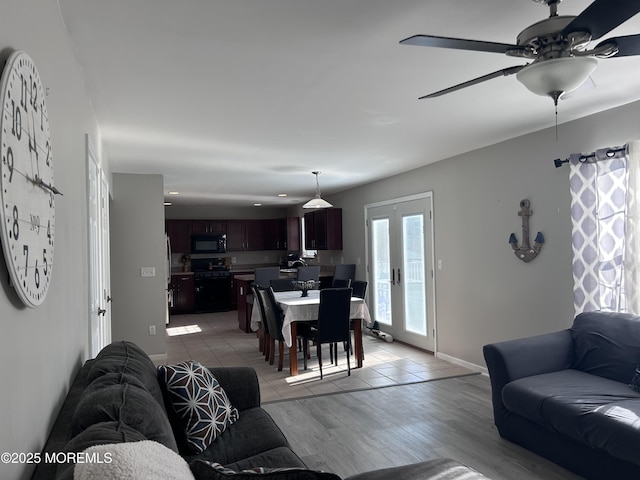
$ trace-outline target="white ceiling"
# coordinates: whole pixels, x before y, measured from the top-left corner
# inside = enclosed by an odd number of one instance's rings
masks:
[[[173,204],[286,205],[303,202],[314,194],[315,181],[310,171],[319,170],[323,196],[553,125],[556,121],[552,100],[529,93],[513,76],[498,78],[436,99],[416,100],[420,96],[525,61],[497,54],[398,45],[400,40],[418,33],[512,43],[526,26],[548,17],[546,6],[526,0],[58,0],[101,130],[105,151],[115,172],[164,174],[165,191],[180,191]],[[559,103],[558,119],[560,123],[640,99],[640,56],[602,60],[592,76],[597,88]],[[560,15],[576,15],[589,5],[590,0],[565,0],[559,7]],[[640,15],[635,16],[605,37],[640,33]]]

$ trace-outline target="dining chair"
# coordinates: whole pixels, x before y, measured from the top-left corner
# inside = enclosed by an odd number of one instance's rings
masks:
[[[283,312],[275,300],[271,287],[258,287],[256,289],[256,295],[259,300],[264,315],[263,322],[267,327],[269,334],[269,364],[274,365],[275,355],[276,339],[278,342],[278,371],[283,371],[284,347],[284,338],[282,333],[283,317]]]
[[[335,354],[335,365],[338,361],[337,349],[335,345],[339,342],[347,342],[348,348],[346,349],[348,373],[350,376],[350,348],[351,344],[350,323],[350,308],[352,292],[352,288],[328,288],[320,291],[320,298],[317,325],[310,328],[302,334],[306,340],[312,340],[316,345],[321,379],[323,378],[322,361],[322,344],[330,343],[330,348]],[[307,370],[308,342],[303,342],[304,350],[304,369]]]
[[[333,278],[333,282],[340,281],[338,284],[332,283],[332,287],[342,287],[342,282],[347,281],[347,280],[352,282],[355,277],[356,264],[339,264],[335,266]]]
[[[264,312],[265,312],[262,299],[258,292],[258,288],[256,285],[252,285],[253,298],[256,299],[254,303],[259,310],[261,319],[260,326],[258,330],[259,346],[259,350],[265,355],[265,361],[269,360],[270,356],[270,347],[271,343],[268,326]]]
[[[295,280],[291,278],[280,278],[276,279],[273,279],[270,281],[270,285],[274,292],[293,291],[294,289],[293,283]]]
[[[254,270],[254,280],[253,284],[264,287],[270,287],[270,280],[279,278],[280,272],[280,268],[276,266],[274,267],[259,267]],[[254,294],[253,293],[246,295],[245,300],[247,307],[247,318],[251,318],[251,313],[254,306],[255,300]]]
[[[351,285],[351,279],[338,279],[334,278],[332,281],[332,288],[349,288]]]
[[[303,281],[312,280],[319,282],[320,270],[320,265],[315,265],[313,266],[302,266],[297,268],[297,280]]]

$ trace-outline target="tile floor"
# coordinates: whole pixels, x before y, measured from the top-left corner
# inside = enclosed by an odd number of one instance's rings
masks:
[[[436,358],[431,354],[397,342],[388,343],[369,335],[363,335],[365,356],[363,368],[351,370],[351,376],[347,376],[346,354],[340,351],[338,367],[329,365],[329,352],[323,350],[323,380],[320,380],[317,358],[314,354],[308,362],[308,370],[304,372],[300,352],[300,375],[293,377],[288,374],[288,353],[285,353],[284,371],[277,372],[277,357],[274,365],[269,365],[258,349],[258,340],[253,333],[244,333],[238,327],[236,311],[218,313],[187,315],[173,315],[167,329],[167,364],[191,359],[196,360],[206,366],[230,366],[249,365],[255,367],[259,379],[263,403],[302,397],[410,383],[476,373],[470,370]]]

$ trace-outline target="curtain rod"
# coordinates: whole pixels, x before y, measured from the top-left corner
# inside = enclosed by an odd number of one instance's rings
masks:
[[[612,158],[618,153],[626,151],[627,145],[617,148],[609,148],[605,153],[607,157]],[[584,163],[591,158],[595,158],[596,154],[595,152],[591,152],[593,153],[580,155],[579,159],[578,157],[579,162]],[[570,158],[563,159],[565,160],[559,159],[555,159],[554,162],[555,167],[557,168],[561,167],[564,163],[570,163]]]

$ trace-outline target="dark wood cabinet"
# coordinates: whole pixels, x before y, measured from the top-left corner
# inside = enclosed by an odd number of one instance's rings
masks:
[[[265,224],[265,220],[229,220],[227,223],[227,251],[248,251],[265,250],[265,243],[264,238]]]
[[[190,253],[190,238],[192,231],[192,220],[165,220],[165,230],[170,239],[172,253]]]
[[[166,231],[171,240],[172,252],[177,253],[191,253],[191,243],[190,238],[192,234],[215,233],[227,234],[227,250],[231,252],[236,251],[251,251],[270,250],[299,251],[301,247],[300,217],[288,217],[275,219],[217,220],[166,220]]]
[[[305,248],[313,250],[342,250],[342,209],[338,208],[330,208],[328,209],[315,210],[304,214],[305,234]]]
[[[226,221],[222,220],[191,220],[192,228],[192,233],[194,234],[207,233],[222,234],[226,233],[227,228]]]
[[[191,313],[195,310],[194,293],[194,276],[191,274],[171,274],[171,284],[173,291],[173,306],[171,309],[171,313]]]
[[[273,250],[296,251],[300,251],[300,221],[298,217],[289,217],[285,218],[264,220],[264,237],[265,241],[264,250]]]

